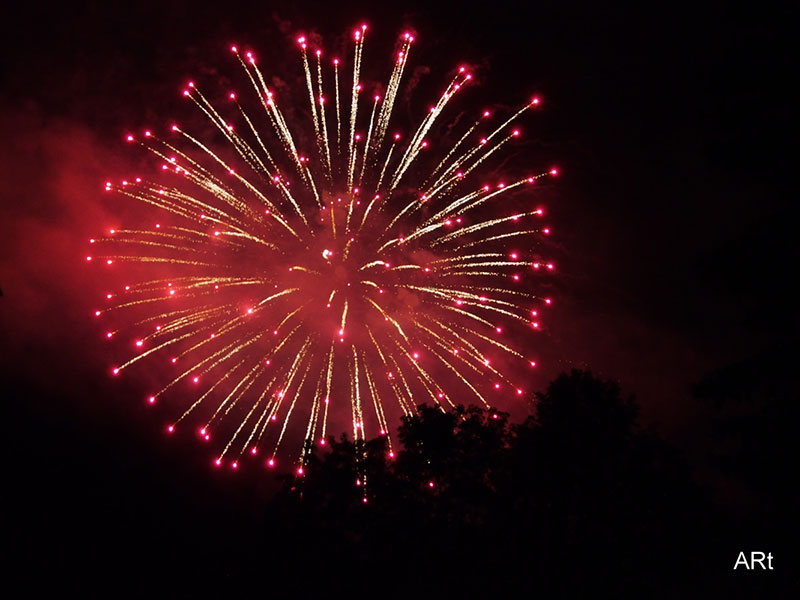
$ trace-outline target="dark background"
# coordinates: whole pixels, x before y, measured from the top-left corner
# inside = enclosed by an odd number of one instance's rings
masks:
[[[542,111],[525,129],[562,173],[547,212],[561,250],[554,307],[541,340],[544,363],[531,387],[540,389],[562,369],[587,366],[637,395],[643,417],[686,454],[701,480],[713,482],[733,515],[758,511],[758,501],[714,473],[706,462],[711,410],[692,395],[690,386],[715,369],[738,364],[779,365],[780,377],[794,380],[795,306],[795,203],[789,84],[796,70],[788,33],[795,16],[782,4],[733,8],[725,3],[670,3],[662,6],[553,3],[518,4],[501,1],[478,5],[410,1],[377,8],[373,3],[221,3],[139,2],[123,7],[96,2],[48,7],[33,3],[15,6],[3,24],[0,82],[0,180],[3,211],[0,262],[3,435],[6,470],[2,496],[8,566],[34,587],[45,580],[85,582],[101,571],[127,578],[198,580],[208,565],[235,563],[254,541],[273,482],[259,471],[216,473],[192,439],[162,437],[161,422],[141,405],[141,381],[108,381],[100,333],[89,318],[100,283],[82,262],[85,243],[108,215],[98,196],[106,175],[130,170],[132,158],[121,141],[123,132],[150,122],[163,125],[186,110],[177,93],[188,78],[226,69],[231,41],[284,58],[297,32],[317,31],[329,40],[365,20],[386,48],[405,25],[414,27],[419,40],[413,59],[443,73],[462,60],[477,66],[484,97],[515,104],[538,92],[544,99]]]

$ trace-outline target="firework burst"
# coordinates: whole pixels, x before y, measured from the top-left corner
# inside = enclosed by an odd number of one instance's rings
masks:
[[[481,111],[465,124],[453,114],[452,103],[473,80],[468,68],[457,68],[416,127],[397,133],[391,126],[415,36],[401,34],[387,81],[366,84],[361,69],[367,27],[354,30],[349,60],[328,59],[304,37],[297,38],[304,104],[268,82],[252,52],[230,48],[242,71],[246,94],[210,98],[191,81],[181,93],[208,119],[203,133],[192,133],[174,123],[162,137],[149,130],[125,136],[157,157],[157,176],[105,183],[105,189],[133,200],[146,222],[90,240],[94,251],[87,259],[110,267],[125,262],[130,282],[105,293],[105,306],[94,314],[110,323],[105,337],[131,336],[134,351],[112,373],[170,370],[147,403],[165,403],[174,415],[167,432],[191,423],[201,439],[219,444],[213,462],[238,467],[244,454],[260,455],[272,467],[284,439],[303,439],[298,470],[314,443],[324,444],[328,431],[349,427],[357,441],[374,434],[386,435],[391,452],[390,415],[413,413],[417,404],[430,401],[446,409],[457,401],[489,404],[498,392],[524,397],[522,366],[535,367],[535,359],[516,348],[507,335],[539,328],[537,313],[551,301],[533,292],[529,277],[555,268],[535,250],[537,237],[550,233],[541,223],[542,212],[521,189],[556,170],[502,181],[486,169],[520,134],[514,122],[540,102],[536,97],[503,120]]]

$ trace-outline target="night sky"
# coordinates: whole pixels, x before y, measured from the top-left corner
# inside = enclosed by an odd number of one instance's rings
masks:
[[[791,16],[787,8],[752,6],[740,11],[725,3],[612,6],[594,4],[489,2],[477,6],[432,2],[393,3],[381,9],[368,2],[224,3],[137,2],[123,8],[96,1],[51,9],[27,2],[3,23],[0,81],[0,176],[3,213],[0,240],[0,344],[6,473],[2,496],[17,567],[34,574],[38,565],[51,565],[55,575],[80,581],[96,569],[126,577],[148,569],[178,579],[196,577],[221,554],[236,553],[252,535],[274,483],[260,473],[215,473],[192,439],[163,437],[160,420],[143,406],[137,381],[109,380],[101,332],[90,317],[102,285],[96,272],[82,262],[87,241],[109,217],[101,201],[101,185],[110,174],[124,174],[139,164],[121,138],[131,128],[165,123],[189,111],[178,96],[185,80],[232,67],[225,49],[233,42],[285,58],[297,32],[317,32],[329,40],[363,21],[389,42],[408,25],[418,32],[413,59],[442,73],[464,60],[480,72],[480,99],[517,103],[537,92],[544,100],[542,110],[524,124],[537,155],[562,171],[546,202],[557,246],[559,275],[550,292],[556,304],[540,337],[542,364],[533,386],[541,386],[564,369],[588,367],[636,395],[644,418],[692,457],[702,455],[708,417],[690,394],[690,386],[712,370],[760,356],[789,353],[796,336],[794,298],[796,205],[788,180],[792,169],[788,79],[795,70],[787,31]]]

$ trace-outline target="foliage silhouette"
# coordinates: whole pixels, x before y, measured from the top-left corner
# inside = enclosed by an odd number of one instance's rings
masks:
[[[344,437],[314,451],[301,476],[285,476],[284,486],[267,509],[265,538],[269,544],[268,561],[285,565],[285,574],[303,582],[304,590],[328,590],[347,585],[392,597],[409,596],[507,594],[520,590],[547,591],[557,596],[595,593],[602,588],[658,596],[680,587],[680,580],[697,574],[704,543],[697,541],[697,525],[703,522],[704,501],[684,460],[653,432],[636,426],[637,408],[632,398],[624,398],[617,384],[578,370],[559,376],[535,401],[535,415],[520,424],[509,424],[508,415],[496,410],[461,406],[449,411],[422,404],[417,415],[405,418],[399,432],[400,444],[392,460],[384,437],[357,444]]]

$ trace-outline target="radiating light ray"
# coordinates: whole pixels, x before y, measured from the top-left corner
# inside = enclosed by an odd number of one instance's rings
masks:
[[[339,77],[339,71],[338,67],[339,63],[338,59],[334,59],[334,67],[335,73],[334,77],[335,85],[335,100],[336,112],[337,154],[341,155],[341,117],[340,100]]]
[[[364,38],[365,25],[360,30],[356,30],[354,34],[355,39],[353,77],[353,82],[351,96],[350,117],[349,121],[350,125],[347,176],[347,191],[352,193],[353,181],[353,177],[355,166],[355,133],[357,118],[359,93],[361,89],[360,80],[361,61]]]
[[[370,143],[373,131],[376,111],[380,98],[376,94],[374,101],[370,117],[365,140],[361,168],[357,183],[360,186],[363,180],[369,156]]]
[[[325,112],[325,98],[323,90],[323,80],[321,56],[321,51],[317,50],[316,54],[317,60],[317,96],[319,104],[320,121],[322,126],[322,145],[324,149],[324,157],[327,174],[328,183],[331,183],[333,177],[331,161],[330,143],[328,137],[326,113]]]
[[[382,144],[386,134],[405,66],[407,62],[410,46],[414,39],[410,33],[403,34],[403,41],[392,71],[386,90],[384,102],[382,103],[378,118],[373,146],[373,151],[377,153]]]

